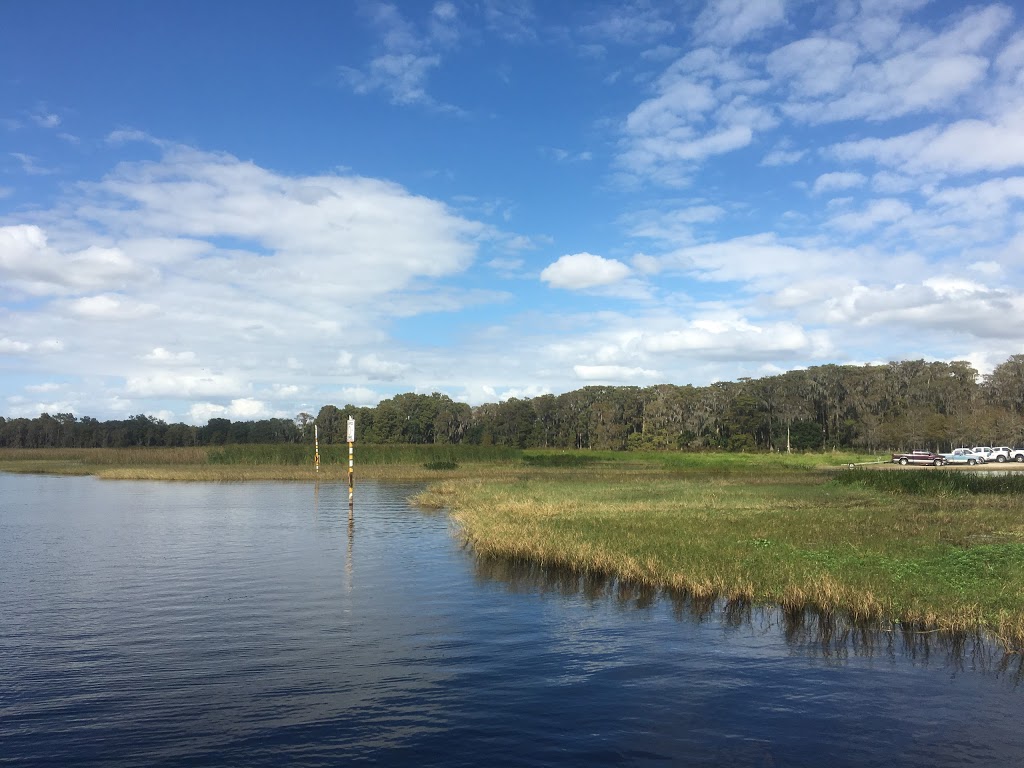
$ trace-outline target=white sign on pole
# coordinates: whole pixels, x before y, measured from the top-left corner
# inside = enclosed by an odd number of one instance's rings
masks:
[[[349,417],[347,423],[347,442],[351,443],[355,442],[355,420],[353,417]]]

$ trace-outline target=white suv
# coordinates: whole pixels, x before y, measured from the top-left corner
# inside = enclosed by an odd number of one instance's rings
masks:
[[[995,461],[1002,463],[1009,461],[1011,457],[1012,449],[1005,446],[993,447],[987,456],[987,461]]]
[[[994,459],[990,456],[993,447],[981,446],[971,448],[971,452],[982,454],[985,458],[986,462]]]

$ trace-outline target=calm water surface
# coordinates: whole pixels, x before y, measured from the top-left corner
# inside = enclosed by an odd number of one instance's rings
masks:
[[[1024,691],[1018,668],[983,648],[951,649],[925,637],[908,643],[894,634],[852,635],[826,644],[814,627],[787,627],[770,613],[736,617],[609,585],[495,563],[480,563],[456,544],[445,515],[418,512],[405,501],[415,486],[358,484],[354,520],[348,520],[347,489],[337,484],[159,484],[0,474],[0,765],[435,765],[1015,766],[1024,764]]]

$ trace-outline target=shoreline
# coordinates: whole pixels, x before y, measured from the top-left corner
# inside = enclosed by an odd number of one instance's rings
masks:
[[[703,600],[720,598],[756,606],[777,605],[785,612],[820,610],[860,623],[909,626],[956,635],[985,632],[1012,654],[1024,651],[1024,495],[1014,489],[1024,474],[999,472],[980,492],[961,483],[929,489],[930,481],[965,481],[985,472],[887,466],[848,470],[848,455],[607,454],[529,451],[510,459],[505,455],[442,464],[418,461],[430,452],[400,451],[399,461],[360,464],[357,451],[355,487],[363,480],[424,483],[426,489],[412,500],[423,508],[448,508],[459,539],[483,558],[497,557],[610,578],[641,587],[673,590]],[[275,481],[347,483],[347,466],[339,462],[320,466],[260,462],[202,463],[212,452],[187,449],[81,449],[69,451],[0,451],[0,471],[52,475],[92,475],[102,479],[217,482]],[[995,496],[985,489],[1008,481],[1011,491]],[[863,482],[869,476],[886,483],[873,488]]]

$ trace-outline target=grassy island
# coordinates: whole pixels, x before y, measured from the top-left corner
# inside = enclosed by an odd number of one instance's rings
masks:
[[[453,479],[435,484],[419,498],[421,503],[449,507],[465,541],[480,554],[524,560],[617,577],[631,583],[681,591],[702,599],[720,596],[753,604],[778,604],[791,612],[815,607],[858,623],[958,633],[984,632],[995,636],[1009,649],[1024,649],[1024,474],[1007,476],[925,468],[821,469],[822,456],[793,459],[775,456],[656,455],[631,463],[628,453],[617,462],[597,459],[570,468],[530,467],[504,478]]]
[[[834,454],[791,456],[770,454],[549,452],[472,447],[410,446],[356,446],[356,478],[427,482],[418,504],[450,509],[460,537],[479,554],[566,568],[707,599],[720,596],[753,604],[780,604],[786,611],[813,608],[881,627],[911,627],[918,631],[983,632],[998,638],[1008,649],[1024,650],[1024,473],[966,471],[959,468],[848,467],[871,457]],[[0,450],[0,470],[94,475],[115,479],[200,480],[312,480],[316,477],[307,445],[201,448]],[[347,465],[346,446],[322,448],[321,479],[342,481]]]

